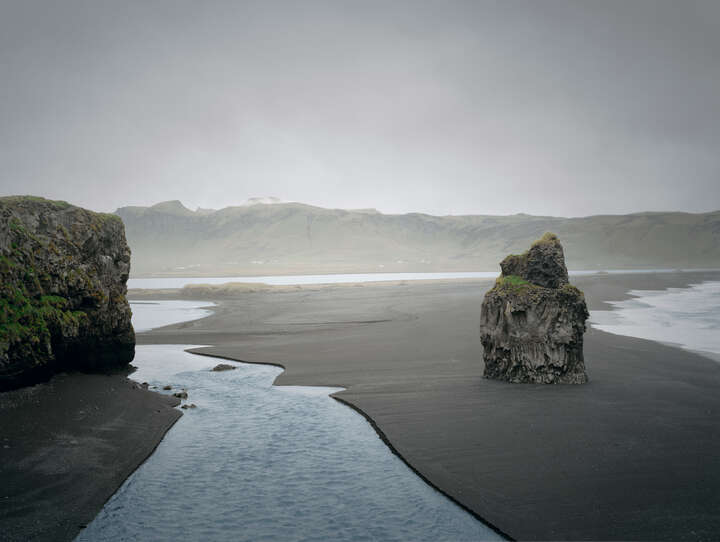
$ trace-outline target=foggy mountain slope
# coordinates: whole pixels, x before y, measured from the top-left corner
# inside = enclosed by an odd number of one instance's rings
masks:
[[[557,233],[565,245],[568,265],[572,269],[667,267],[720,267],[720,211],[701,214],[677,213],[642,213],[627,215],[604,215],[579,218],[544,217],[519,214],[510,216],[435,216],[417,213],[390,215],[364,210],[327,209],[298,203],[262,203],[193,212],[176,200],[147,207],[124,207],[115,211],[125,223],[127,237],[133,252],[133,274],[165,273],[190,274],[261,274],[286,273],[495,270],[499,261],[509,252],[520,252],[532,241],[548,230]]]

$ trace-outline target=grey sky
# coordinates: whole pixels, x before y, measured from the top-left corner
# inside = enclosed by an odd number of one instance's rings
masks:
[[[386,212],[401,212],[581,215],[656,210],[708,211],[720,208],[720,2],[662,1],[415,1],[167,2],[0,0],[0,194],[29,193],[64,199],[98,210],[179,198],[188,206],[221,207],[264,195],[334,207],[375,207]]]

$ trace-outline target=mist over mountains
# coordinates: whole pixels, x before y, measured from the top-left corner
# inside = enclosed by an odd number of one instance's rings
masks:
[[[285,203],[275,199],[255,198],[247,204],[216,210],[207,209],[189,210],[178,201],[168,201],[149,207],[123,207],[115,211],[125,223],[127,239],[133,252],[132,275],[165,274],[190,275],[257,275],[291,273],[477,271],[499,269],[498,263],[507,253],[519,253],[546,231],[557,232],[565,248],[569,269],[654,268],[689,268],[720,267],[720,211],[698,214],[671,212],[654,212],[569,218],[524,215],[498,216],[485,215],[437,216],[417,213],[401,214],[383,214],[373,209],[348,210],[323,208],[299,203]]]

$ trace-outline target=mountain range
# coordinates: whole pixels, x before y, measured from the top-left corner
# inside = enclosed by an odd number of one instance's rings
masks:
[[[298,203],[285,203],[275,199],[255,198],[248,203],[218,210],[206,209],[190,210],[177,201],[170,201],[147,207],[121,207],[116,212],[125,224],[127,238],[133,252],[132,275],[253,275],[309,273],[476,271],[499,270],[498,263],[507,254],[520,252],[546,231],[556,232],[565,248],[566,260],[570,269],[681,268],[720,268],[720,211],[698,214],[675,212],[647,212],[623,215],[600,215],[577,218],[550,217],[521,214],[506,216],[479,215],[439,216],[418,213],[384,214],[372,209],[345,210],[324,208]]]

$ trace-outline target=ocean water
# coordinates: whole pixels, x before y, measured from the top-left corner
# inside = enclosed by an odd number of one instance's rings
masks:
[[[592,311],[589,323],[598,329],[613,333],[679,345],[690,350],[707,352],[720,355],[720,281],[709,281],[686,288],[672,288],[660,291],[633,290],[629,292],[633,297],[627,300],[612,303],[613,311]]]
[[[271,285],[302,285],[368,282],[448,279],[487,278],[494,278],[498,276],[498,272],[449,272],[445,273],[376,273],[352,274],[291,275],[249,276],[225,277],[166,277],[144,278],[129,278],[128,283],[128,288],[158,289],[180,288],[190,284],[221,284],[234,282],[253,283],[259,283]]]
[[[136,332],[140,332],[177,323],[201,319],[211,314],[209,307],[215,306],[215,303],[202,301],[165,300],[161,301],[130,301],[130,306],[133,313],[132,322]]]
[[[429,280],[449,279],[488,278],[497,278],[499,271],[483,271],[481,272],[444,272],[422,273],[380,273],[346,274],[296,275],[250,276],[224,277],[172,277],[132,278],[128,279],[128,288],[153,289],[178,289],[190,284],[221,284],[233,282],[260,283],[271,285],[292,285],[331,284],[365,282]],[[678,271],[674,269],[645,269],[643,270],[604,270],[603,273],[614,274],[626,274],[655,272],[660,273]],[[597,274],[598,270],[570,270],[570,276],[578,276]]]
[[[215,373],[209,369],[223,360],[194,355],[182,351],[190,345],[137,346],[135,380],[156,386],[171,385],[174,391],[183,387],[197,408],[188,410],[168,433],[150,458],[128,479],[76,540],[83,541],[162,540],[253,541],[267,540],[438,541],[501,540],[497,534],[417,477],[380,439],[364,417],[329,397],[334,388],[308,387],[276,387],[271,384],[282,370],[271,366],[234,363],[236,370]],[[142,313],[159,309],[153,304],[134,306],[134,319],[142,325],[153,320]]]

